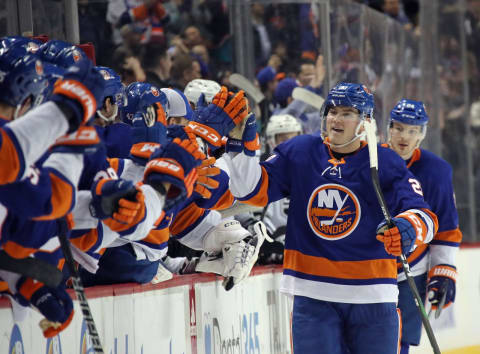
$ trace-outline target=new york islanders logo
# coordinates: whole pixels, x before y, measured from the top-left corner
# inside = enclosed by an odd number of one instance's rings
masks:
[[[327,184],[319,187],[313,191],[310,197],[307,212],[307,216],[309,224],[314,233],[320,237],[327,240],[338,240],[348,236],[354,231],[358,224],[361,214],[361,208],[357,197],[351,190],[343,186],[336,184]]]

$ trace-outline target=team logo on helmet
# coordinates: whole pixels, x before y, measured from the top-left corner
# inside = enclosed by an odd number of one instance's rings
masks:
[[[78,62],[81,58],[82,57],[79,51],[75,49],[74,51],[73,49],[72,55],[74,62]]]
[[[336,184],[327,184],[319,187],[313,191],[310,197],[307,212],[307,216],[309,224],[314,233],[320,237],[327,240],[338,240],[348,236],[354,231],[359,222],[361,214],[360,204],[355,194],[349,189],[343,186]]]
[[[157,88],[152,86],[151,89],[152,94],[156,97],[160,96],[159,95],[159,92]]]
[[[372,94],[371,91],[367,86],[363,85],[362,86],[364,91],[368,94]]]
[[[39,75],[43,75],[44,73],[43,65],[42,64],[40,60],[36,60],[35,63],[35,69],[37,74]]]
[[[108,80],[113,79],[113,78],[108,71],[102,69],[101,71],[100,69],[100,74],[102,75],[104,80]]]

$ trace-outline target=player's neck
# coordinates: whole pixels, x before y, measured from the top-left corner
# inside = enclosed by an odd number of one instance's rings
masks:
[[[361,143],[360,139],[356,139],[356,140],[349,144],[345,146],[339,147],[334,146],[336,145],[330,144],[330,148],[332,152],[342,154],[348,154],[352,153],[356,151],[361,147]]]
[[[0,103],[0,118],[11,121],[13,118],[15,110],[15,107],[2,103]]]

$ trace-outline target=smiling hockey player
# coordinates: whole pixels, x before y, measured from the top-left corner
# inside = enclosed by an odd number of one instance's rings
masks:
[[[437,228],[436,217],[429,209],[417,188],[418,182],[395,152],[379,147],[380,183],[393,216],[394,228],[386,229],[370,176],[368,148],[360,139],[363,132],[363,121],[373,118],[373,96],[364,85],[340,83],[331,90],[326,100],[322,128],[324,138],[308,135],[298,136],[278,146],[269,160],[260,164],[257,159],[244,153],[232,154],[227,159],[230,170],[230,188],[234,196],[245,203],[262,206],[285,197],[291,198],[288,218],[283,277],[281,291],[294,297],[292,327],[294,352],[299,353],[344,353],[347,348],[350,353],[397,353],[399,342],[399,318],[396,307],[398,297],[396,259],[400,252],[409,253],[416,245],[430,242]]]

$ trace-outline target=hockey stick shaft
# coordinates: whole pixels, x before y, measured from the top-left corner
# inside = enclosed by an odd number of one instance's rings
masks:
[[[30,257],[22,259],[17,259],[10,256],[4,250],[0,250],[0,269],[6,270],[10,272],[17,273],[44,283],[47,287],[55,288],[60,284],[63,278],[63,274],[58,268],[42,260]]]
[[[370,164],[371,176],[376,196],[380,205],[382,212],[389,228],[395,227],[389,211],[382,191],[380,185],[378,174],[378,166],[377,143],[374,123],[369,122],[365,122],[365,127],[370,159]],[[420,314],[423,324],[431,345],[435,354],[441,354],[440,350],[424,307],[423,302],[420,296],[414,280],[411,273],[409,264],[405,255],[401,254],[400,258],[402,263],[404,273],[414,298],[416,306]]]
[[[68,238],[69,229],[68,228],[68,224],[65,218],[59,219],[59,238],[62,250],[64,254],[65,260],[71,274],[73,287],[77,297],[88,331],[91,340],[94,353],[98,353],[102,354],[104,353],[95,323],[86,297],[84,288],[77,270],[75,266],[73,257]]]

